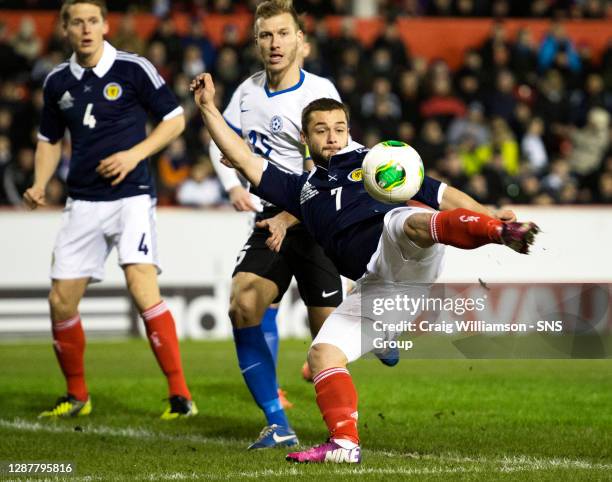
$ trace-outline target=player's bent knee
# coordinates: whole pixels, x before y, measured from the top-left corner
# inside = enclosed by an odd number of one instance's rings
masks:
[[[51,310],[53,321],[63,321],[77,314],[78,310],[78,304],[79,300],[72,299],[72,297],[55,286],[53,286],[49,293],[48,299]]]
[[[324,370],[329,368],[340,367],[345,367],[348,362],[347,358],[343,352],[337,346],[327,343],[318,343],[311,346],[308,353],[308,362],[314,376],[315,375]]]
[[[404,221],[403,230],[406,235],[413,243],[422,248],[427,248],[433,245],[434,243],[430,233],[430,224],[432,216],[432,213],[424,213],[420,212],[411,215]]]
[[[257,292],[254,287],[246,287],[240,290],[233,290],[230,300],[229,316],[233,326],[238,329],[260,324],[261,320],[261,316],[258,316],[256,307],[257,305]]]

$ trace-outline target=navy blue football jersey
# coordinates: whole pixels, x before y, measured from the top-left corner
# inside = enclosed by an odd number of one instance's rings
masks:
[[[365,272],[368,261],[376,250],[382,231],[384,214],[400,205],[385,204],[375,200],[366,191],[362,180],[361,165],[368,150],[355,142],[332,157],[328,169],[318,166],[311,172],[298,175],[285,172],[267,161],[260,184],[255,191],[257,195],[296,216],[321,246],[342,275],[354,280],[360,278]],[[439,204],[445,184],[426,175],[423,184],[413,199],[438,210]]]
[[[141,161],[118,186],[111,187],[112,179],[103,178],[95,171],[100,161],[117,152],[129,149],[146,138],[146,125],[149,113],[158,121],[170,119],[183,113],[176,99],[155,68],[149,61],[137,55],[117,50],[105,41],[102,58],[93,69],[85,69],[78,64],[74,55],[67,61],[54,68],[47,77],[43,86],[44,105],[38,139],[54,143],[64,138],[65,128],[69,129],[72,151],[67,182],[69,196],[74,199],[94,201],[108,201],[143,194],[156,195],[147,159]]]

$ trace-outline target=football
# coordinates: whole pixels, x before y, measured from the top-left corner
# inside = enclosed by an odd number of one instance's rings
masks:
[[[424,176],[424,167],[420,156],[416,150],[404,142],[390,140],[375,145],[366,155],[362,164],[363,179],[366,190],[376,200],[389,204],[404,203],[413,197],[420,189]]]

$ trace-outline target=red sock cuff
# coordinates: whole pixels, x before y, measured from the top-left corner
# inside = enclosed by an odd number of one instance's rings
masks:
[[[54,331],[61,331],[69,329],[77,324],[81,321],[80,314],[77,314],[72,317],[65,320],[54,322],[52,323],[52,327]]]
[[[145,310],[141,313],[141,317],[146,321],[149,321],[157,317],[165,312],[169,310],[164,300],[161,301],[149,308]]]
[[[340,367],[330,368],[324,370],[320,372],[315,376],[313,378],[313,382],[315,386],[320,382],[332,375],[339,373],[343,373],[349,375],[349,373],[347,369]]]

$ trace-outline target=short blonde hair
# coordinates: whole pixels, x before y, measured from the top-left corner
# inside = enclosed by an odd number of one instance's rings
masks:
[[[254,17],[254,22],[257,26],[257,20],[261,18],[266,19],[279,15],[289,13],[295,22],[296,30],[301,31],[303,23],[293,5],[293,0],[267,0],[257,6]]]

